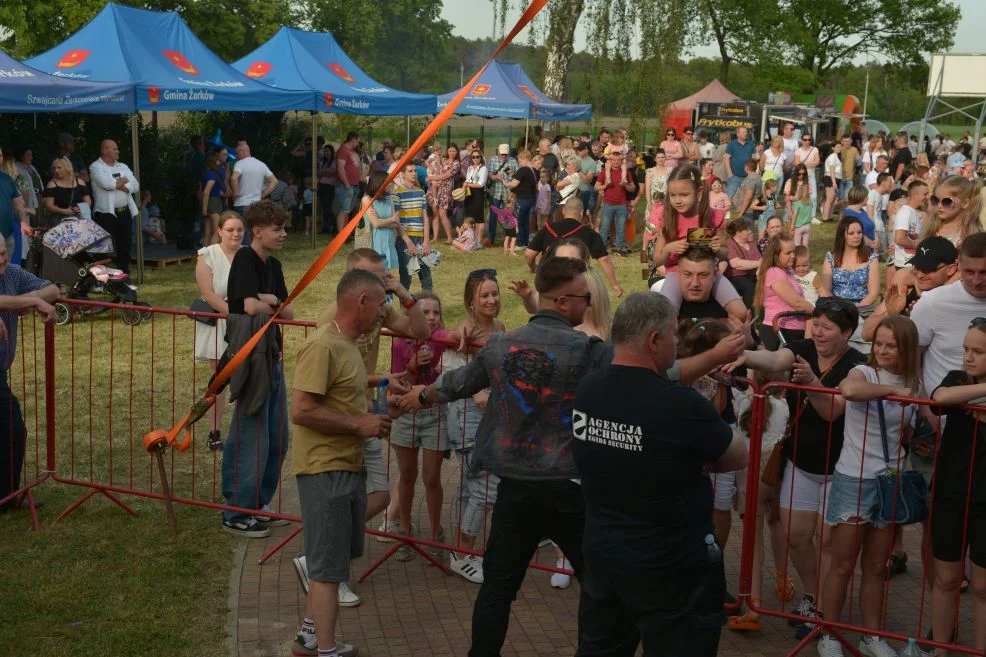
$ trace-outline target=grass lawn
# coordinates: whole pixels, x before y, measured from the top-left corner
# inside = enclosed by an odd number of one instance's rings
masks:
[[[220,532],[216,511],[178,506],[179,537],[169,535],[162,503],[144,498],[123,496],[139,513],[130,518],[102,496],[95,497],[62,522],[52,525],[55,518],[83,489],[47,482],[34,493],[47,504],[41,509],[42,532],[31,532],[27,513],[0,515],[5,557],[0,568],[0,654],[15,656],[65,655],[103,657],[138,655],[196,656],[224,654],[229,574],[237,541]],[[193,321],[161,314],[132,329],[108,314],[56,328],[56,399],[47,400],[56,407],[57,471],[65,476],[159,492],[149,456],[142,450],[141,437],[150,428],[168,428],[204,389],[209,366],[193,362]],[[528,319],[518,299],[505,288],[508,280],[532,277],[520,256],[512,257],[495,248],[467,255],[440,244],[443,262],[434,273],[435,290],[443,300],[446,324],[454,324],[464,317],[463,288],[468,271],[489,266],[498,270],[504,296],[502,319],[512,328]],[[35,436],[44,436],[43,348],[40,325],[29,317],[23,321],[12,383],[23,405],[29,433],[27,475],[30,479],[43,468],[44,442],[35,449]],[[194,448],[183,454],[171,451],[166,457],[175,493],[203,501],[217,501],[218,458],[203,445],[208,428],[204,420],[197,425]],[[186,308],[196,295],[193,265],[150,270],[138,296],[156,307]],[[295,305],[298,319],[314,320],[333,297],[348,248],[323,271]],[[299,279],[316,254],[301,236],[292,234],[281,257],[289,287]],[[628,292],[645,289],[637,254],[629,258],[613,257],[620,282]],[[292,327],[285,330],[285,357],[288,381],[305,329]],[[815,227],[813,260],[818,267],[832,241],[834,223]],[[390,359],[386,346],[381,353],[384,364]]]

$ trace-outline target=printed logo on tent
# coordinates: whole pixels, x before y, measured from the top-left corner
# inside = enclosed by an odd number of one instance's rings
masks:
[[[478,84],[473,87],[470,95],[475,96],[482,96],[487,95],[491,88],[491,85],[485,84]]]
[[[541,100],[539,96],[533,92],[530,88],[525,85],[518,85],[518,87],[522,92],[535,101],[539,101]]]
[[[272,67],[270,63],[262,61],[254,61],[247,70],[245,74],[248,77],[258,79],[264,77],[271,71]]]
[[[334,97],[331,92],[325,92],[324,97],[325,105],[330,108],[333,106]]]
[[[60,69],[73,68],[77,66],[87,59],[91,52],[90,50],[80,49],[69,50],[57,63],[55,67]]]
[[[176,51],[162,50],[162,52],[172,64],[176,66],[180,70],[186,73],[197,76],[199,75],[199,70],[181,53]]]
[[[347,83],[351,84],[355,83],[355,79],[343,68],[339,65],[334,63],[330,63],[326,66],[334,73]]]
[[[153,105],[157,105],[160,99],[160,88],[158,87],[149,86],[147,89],[148,98],[149,102]]]

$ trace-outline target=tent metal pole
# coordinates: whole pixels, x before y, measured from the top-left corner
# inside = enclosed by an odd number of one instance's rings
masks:
[[[411,145],[410,134],[411,129],[410,125],[411,123],[410,116],[406,116],[406,141],[405,148],[409,149]]]
[[[135,230],[137,258],[137,284],[144,284],[144,253],[142,227],[140,214],[131,218],[132,230]],[[131,134],[133,158],[133,170],[139,186],[141,179],[140,155],[139,150],[139,130],[138,126],[140,115],[136,112],[131,118]],[[140,207],[140,200],[135,193],[134,195],[138,208]]]
[[[311,133],[312,144],[311,177],[311,183],[313,187],[312,204],[311,248],[316,248],[316,236],[320,230],[317,224],[318,218],[317,169],[317,121],[318,115],[317,111],[311,111],[312,122]],[[303,185],[304,187],[304,180],[302,180]]]
[[[529,150],[528,140],[529,136],[529,118],[525,118],[525,137],[524,141],[525,145],[525,150]]]

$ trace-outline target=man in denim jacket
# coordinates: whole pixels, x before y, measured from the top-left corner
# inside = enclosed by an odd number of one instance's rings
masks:
[[[611,362],[612,346],[573,329],[581,322],[591,299],[585,277],[586,264],[576,259],[554,257],[543,261],[536,275],[535,286],[539,293],[539,309],[526,326],[493,337],[467,366],[446,373],[438,386],[416,387],[403,398],[404,410],[415,410],[429,404],[463,398],[489,387],[490,397],[477,432],[473,469],[485,469],[501,477],[483,564],[484,578],[473,611],[471,657],[499,656],[508,625],[510,607],[524,579],[528,565],[543,537],[551,538],[567,556],[577,576],[583,571],[582,542],[585,519],[583,499],[571,450],[573,436],[571,422],[575,390],[585,374]],[[724,339],[716,349],[678,364],[683,380],[693,380],[740,351],[744,342],[741,336]],[[669,371],[670,378],[677,378],[677,371]]]

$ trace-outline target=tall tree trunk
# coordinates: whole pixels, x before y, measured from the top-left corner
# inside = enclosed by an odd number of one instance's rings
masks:
[[[559,101],[563,101],[565,78],[569,63],[574,53],[574,42],[575,30],[584,8],[585,0],[554,0],[550,6],[548,35],[546,40],[547,58],[543,87],[543,91],[548,97]],[[545,123],[545,130],[551,132],[552,125]]]
[[[720,75],[720,82],[724,85],[728,85],[728,77],[730,65],[732,59],[729,55],[726,40],[725,28],[721,18],[714,4],[708,0],[704,0],[703,4],[707,15],[711,23],[711,27],[717,43],[721,58]]]

